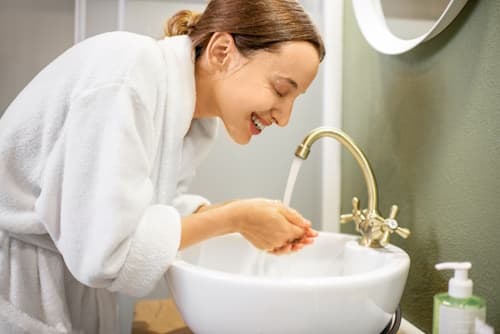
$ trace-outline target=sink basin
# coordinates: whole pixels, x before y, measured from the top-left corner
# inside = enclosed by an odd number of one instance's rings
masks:
[[[239,234],[231,234],[209,240],[182,251],[167,272],[167,282],[171,293],[187,325],[195,334],[253,334],[257,333],[284,334],[326,333],[357,334],[381,333],[391,319],[399,303],[405,286],[410,263],[409,256],[400,248],[390,245],[382,249],[366,248],[357,244],[358,236],[335,233],[320,232],[314,244],[306,247],[299,252],[288,255],[276,256],[257,250]]]

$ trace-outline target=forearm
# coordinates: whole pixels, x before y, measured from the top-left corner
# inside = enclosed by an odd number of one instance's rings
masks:
[[[182,249],[207,239],[234,232],[238,232],[258,249],[267,250],[276,254],[280,254],[298,250],[306,244],[310,244],[317,235],[316,231],[312,230],[311,223],[294,210],[275,200],[261,199],[249,199],[224,202],[219,204],[200,206],[195,213],[182,219],[181,243],[179,248]]]
[[[219,203],[204,205],[206,204],[199,206],[195,212],[198,213],[205,212],[205,211],[214,209],[219,208],[235,201],[236,200],[230,200],[223,202]]]
[[[182,220],[182,225],[181,240],[179,249],[181,250],[194,244],[198,243],[207,239],[237,231],[235,225],[230,216],[229,212],[222,207],[211,206],[209,210],[199,210],[195,213],[185,217]]]

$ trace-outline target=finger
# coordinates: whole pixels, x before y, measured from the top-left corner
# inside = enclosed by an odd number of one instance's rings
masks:
[[[309,237],[317,237],[319,235],[318,231],[315,230],[311,228],[310,228],[306,231],[305,235]]]
[[[319,234],[318,232],[310,228],[306,228],[303,233],[301,237],[297,239],[308,238],[316,238]]]
[[[276,255],[282,255],[291,252],[292,248],[292,246],[291,244],[287,244],[273,251],[272,253]]]
[[[273,249],[273,253],[282,253],[283,251],[287,251],[288,248],[292,249],[291,248],[292,244],[290,243],[286,243],[281,246],[276,247]]]
[[[307,230],[304,228],[292,224],[291,229],[291,236],[288,241],[288,243],[291,243],[296,242],[303,238],[307,236],[306,234]]]
[[[273,247],[271,245],[271,247],[266,249],[267,252],[269,253],[273,253],[279,250],[285,246],[286,244],[285,245]]]
[[[300,243],[303,238],[307,236],[304,233],[303,235],[297,238],[293,239],[289,239],[287,242],[287,244],[293,244]]]
[[[291,208],[284,206],[281,211],[282,213],[288,221],[298,226],[305,228],[310,228],[311,226],[312,225],[310,221],[306,219],[295,210]]]
[[[303,240],[302,238],[298,244],[302,244],[306,245],[311,244],[316,240],[313,238],[303,238]]]
[[[291,249],[294,252],[301,250],[304,246],[304,244],[294,244]]]

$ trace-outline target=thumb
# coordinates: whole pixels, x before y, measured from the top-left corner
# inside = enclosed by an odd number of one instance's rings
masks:
[[[310,228],[311,226],[311,222],[303,217],[299,212],[292,208],[285,206],[282,207],[282,212],[281,212],[289,222],[297,226],[304,228]]]

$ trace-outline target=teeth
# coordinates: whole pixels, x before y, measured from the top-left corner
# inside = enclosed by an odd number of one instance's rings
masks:
[[[257,118],[255,114],[252,114],[252,117],[251,117],[254,124],[261,132],[265,127]]]

